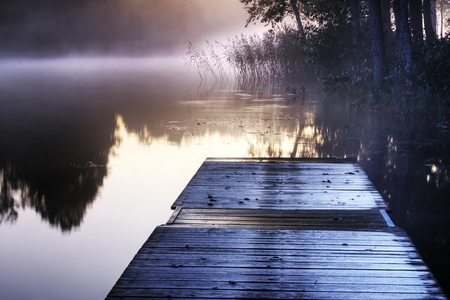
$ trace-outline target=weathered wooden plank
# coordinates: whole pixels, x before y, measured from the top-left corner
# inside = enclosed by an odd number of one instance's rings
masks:
[[[380,272],[374,276],[354,276],[352,272],[346,272],[343,276],[341,271],[331,272],[317,272],[311,273],[305,272],[301,274],[286,274],[280,275],[276,270],[272,273],[244,274],[238,272],[234,269],[228,269],[222,272],[223,268],[218,270],[208,269],[201,273],[190,273],[191,275],[181,272],[168,272],[166,268],[152,268],[150,273],[141,271],[130,272],[137,269],[132,269],[124,274],[117,282],[116,287],[127,287],[127,285],[135,283],[143,286],[147,281],[164,281],[168,280],[187,281],[191,280],[213,282],[223,281],[231,277],[234,281],[245,282],[265,283],[278,282],[295,283],[299,284],[304,283],[309,283],[350,284],[360,285],[375,284],[379,285],[383,284],[388,285],[411,285],[409,286],[419,285],[436,286],[436,282],[432,279],[423,279],[417,277],[417,272],[410,272],[409,277],[402,274],[408,272],[396,272],[398,276],[393,276],[392,271],[386,272]],[[203,276],[208,273],[215,276]]]
[[[302,255],[306,256],[311,255],[343,255],[348,254],[369,255],[368,252],[372,255],[377,255],[381,258],[383,255],[398,256],[406,256],[410,258],[415,257],[416,252],[414,247],[409,245],[399,246],[394,246],[382,244],[363,244],[346,240],[347,243],[344,243],[342,240],[335,244],[329,244],[316,246],[311,242],[303,246],[299,245],[294,246],[290,246],[286,243],[279,247],[267,245],[269,243],[252,243],[245,245],[241,244],[233,248],[228,246],[233,242],[224,243],[222,248],[209,248],[203,245],[208,241],[192,244],[181,240],[178,245],[176,241],[161,244],[161,247],[145,244],[138,253],[147,254],[154,254],[166,250],[166,253],[179,251],[181,254],[185,254],[183,248],[189,248],[190,253],[201,252],[208,254],[220,253],[224,250],[229,253],[246,255],[246,253],[268,255]],[[211,244],[222,242],[217,240],[211,240]],[[349,244],[353,246],[341,247],[342,244]],[[260,249],[255,250],[253,246],[258,246]]]
[[[268,222],[284,222],[282,221],[291,222],[299,221],[322,222],[328,222],[334,225],[351,223],[372,222],[377,222],[383,224],[385,228],[387,225],[386,221],[382,218],[369,215],[368,216],[360,215],[361,216],[355,215],[353,216],[344,214],[332,216],[319,216],[295,215],[287,216],[279,215],[281,216],[273,215],[253,215],[249,214],[245,215],[234,215],[230,213],[230,216],[222,215],[212,215],[206,214],[202,219],[202,216],[198,214],[191,214],[187,212],[178,215],[176,219],[178,221],[171,224],[179,223],[179,221],[184,220],[200,221],[205,220],[218,220],[228,221],[231,223],[238,221],[256,221],[261,223]]]
[[[244,158],[226,157],[210,157],[205,160],[205,162],[216,162],[239,163],[288,163],[295,162],[324,164],[328,163],[343,164],[357,164],[357,160],[354,158],[266,158],[262,157],[256,158],[249,157]]]
[[[261,228],[281,228],[288,227],[293,228],[298,227],[322,229],[345,230],[362,230],[384,228],[388,225],[378,210],[369,210],[361,211],[357,213],[353,211],[349,212],[344,210],[336,211],[304,211],[294,210],[290,211],[278,210],[257,210],[239,209],[235,210],[225,209],[210,209],[206,210],[198,209],[185,209],[177,217],[176,225],[194,225],[198,226],[207,225],[216,226],[225,225],[229,226],[251,227],[258,226]]]
[[[207,158],[201,166],[200,169],[220,170],[235,169],[243,170],[245,172],[255,170],[328,170],[340,172],[340,170],[345,170],[346,172],[361,171],[362,169],[358,163],[354,160],[350,162],[349,161],[337,160],[330,161],[320,160],[315,161],[309,160],[297,160],[293,159],[285,160],[278,160],[274,159],[269,162],[265,161],[257,161],[250,158],[246,158],[239,162],[228,160],[218,160]]]
[[[295,247],[292,247],[288,245],[278,246],[270,244],[258,244],[242,244],[235,247],[234,249],[250,249],[253,247],[259,247],[263,249],[273,251],[274,255],[281,249],[287,249],[287,250],[303,252],[304,251],[326,251],[330,252],[349,251],[354,251],[381,252],[385,253],[400,252],[415,252],[415,248],[411,247],[410,249],[406,248],[400,249],[398,247],[378,246],[371,247],[355,245],[356,246],[345,246],[345,249],[342,249],[343,246],[338,245],[334,246],[330,246],[325,249],[320,246],[308,245],[303,247],[299,246]],[[177,244],[164,244],[163,247],[167,249],[170,248],[182,248],[182,246]],[[231,243],[221,245],[219,249],[228,250],[232,244]],[[151,247],[144,247],[142,253],[151,253],[153,248]],[[194,247],[202,248],[201,245],[194,243],[185,244]],[[203,248],[205,252],[209,248]]]
[[[389,241],[380,239],[362,240],[343,236],[321,242],[314,239],[314,237],[309,238],[295,238],[298,236],[293,236],[291,240],[279,240],[281,241],[257,238],[253,238],[244,241],[245,237],[228,238],[224,237],[202,237],[200,238],[195,235],[190,239],[182,239],[177,236],[173,237],[171,241],[164,242],[165,244],[182,246],[189,245],[197,245],[205,247],[209,244],[216,243],[225,243],[224,244],[239,242],[242,244],[256,245],[273,244],[281,245],[281,248],[291,244],[292,248],[299,247],[306,249],[311,245],[319,245],[322,247],[341,245],[344,241],[353,246],[369,247],[373,251],[382,246],[388,246],[394,249],[399,248],[409,249],[408,247],[414,248],[410,241],[390,243]],[[142,247],[151,247],[155,249],[156,245],[146,244]],[[224,228],[215,228],[219,230]],[[254,249],[258,251],[263,249]],[[176,227],[180,229],[184,227]],[[348,246],[345,250],[348,251]],[[163,240],[158,243],[161,244]]]
[[[142,300],[142,297],[155,298],[176,299],[180,298],[199,299],[287,299],[372,299],[376,300],[381,299],[406,299],[410,300],[413,299],[417,300],[426,299],[447,299],[441,294],[434,294],[427,292],[409,293],[399,292],[395,293],[371,291],[338,291],[334,290],[320,291],[313,291],[299,288],[299,291],[294,292],[279,290],[275,291],[267,290],[243,290],[237,289],[223,290],[214,288],[210,289],[115,289],[107,299],[114,299],[114,297],[121,297],[118,299],[126,299],[126,297],[138,297]],[[236,284],[229,284],[235,287]]]
[[[303,187],[299,188],[290,188],[284,185],[283,185],[278,188],[270,187],[266,189],[255,187],[235,186],[234,190],[224,185],[219,187],[189,186],[185,188],[185,194],[194,194],[198,193],[195,197],[197,201],[204,197],[211,199],[215,199],[231,197],[244,200],[245,196],[251,199],[262,198],[260,199],[268,198],[277,198],[281,195],[285,194],[291,197],[299,197],[305,195],[309,198],[314,198],[309,196],[331,193],[334,195],[343,197],[343,199],[363,201],[365,199],[355,199],[358,197],[371,197],[371,199],[380,199],[381,197],[376,191],[360,190],[334,190],[326,187],[314,190]],[[239,190],[239,194],[235,192]],[[214,198],[208,198],[209,196]]]
[[[297,210],[320,209],[326,210],[339,209],[355,210],[362,209],[370,209],[376,207],[387,209],[386,205],[378,194],[367,192],[357,192],[353,191],[343,192],[327,190],[319,191],[302,190],[300,191],[280,191],[272,190],[268,191],[248,190],[241,190],[237,193],[232,191],[227,193],[225,188],[219,191],[215,190],[187,188],[179,197],[174,205],[186,208],[233,208],[238,209],[242,208],[263,209]]]
[[[270,249],[275,249],[280,248],[280,250],[285,249],[289,244],[291,249],[301,249],[303,250],[321,248],[321,249],[332,248],[336,248],[336,252],[342,249],[346,251],[350,251],[350,247],[340,248],[336,246],[343,246],[360,247],[365,251],[381,251],[382,247],[389,247],[389,250],[403,250],[407,251],[415,247],[409,242],[399,243],[396,245],[383,240],[363,241],[345,237],[337,238],[320,243],[313,238],[309,239],[295,239],[294,235],[292,240],[282,241],[278,242],[273,240],[254,239],[240,243],[239,248],[245,249],[254,245],[262,246],[267,244],[271,246]],[[203,238],[199,239],[194,236],[191,240],[187,240],[174,237],[172,242],[168,241],[163,244],[158,243],[162,245],[169,245],[175,247],[184,247],[188,244],[191,248],[195,245],[205,248],[217,249],[215,246],[208,247],[207,244],[218,243],[223,243],[223,246],[237,242],[239,238],[224,240],[226,239],[212,238]],[[142,248],[149,248],[154,249],[158,246],[145,243]],[[265,249],[263,248],[258,249],[254,249],[260,251]],[[215,228],[218,229],[229,229],[227,228]],[[347,243],[347,245],[342,245],[343,243]],[[184,227],[176,227],[180,229]],[[329,251],[332,249],[326,249]]]
[[[374,228],[374,226],[378,226],[378,228],[386,228],[386,223],[379,220],[348,218],[342,221],[338,221],[328,218],[298,218],[294,217],[288,218],[240,217],[228,217],[230,218],[222,217],[211,217],[203,219],[198,217],[184,216],[177,219],[177,224],[208,224],[215,225],[213,224],[244,225],[259,225],[263,226],[265,225],[274,227],[281,226],[315,226],[317,227],[322,226],[327,228],[334,227],[334,230],[345,229],[355,227],[353,230],[360,228]]]
[[[181,289],[208,290],[216,289],[237,291],[235,290],[272,291],[291,291],[293,292],[303,290],[313,292],[353,292],[357,288],[359,292],[363,292],[370,293],[374,291],[382,291],[386,293],[412,293],[435,294],[439,292],[439,287],[435,285],[423,285],[419,290],[416,285],[380,284],[369,283],[356,285],[353,283],[344,284],[340,283],[323,283],[319,280],[306,282],[279,282],[273,281],[268,284],[268,282],[254,282],[247,280],[240,281],[234,280],[232,276],[228,276],[221,281],[206,281],[192,280],[188,281],[182,280],[169,280],[161,283],[157,281],[150,280],[146,281],[132,282],[128,281],[128,287],[134,289],[150,289],[154,288],[171,289]],[[125,284],[117,287],[126,287]]]
[[[173,224],[178,216],[182,209],[181,205],[180,207],[177,207],[167,222],[167,224]]]
[[[168,253],[158,253],[158,257],[149,257],[148,253],[141,253],[136,255],[133,260],[139,265],[141,263],[150,263],[155,262],[155,266],[159,263],[163,261],[162,266],[173,266],[167,262],[177,261],[177,263],[194,261],[200,263],[202,266],[215,265],[224,261],[237,262],[241,263],[250,260],[253,262],[279,262],[284,266],[288,266],[294,262],[296,268],[305,262],[309,263],[313,257],[315,263],[326,263],[330,264],[354,263],[352,262],[363,260],[365,264],[400,264],[400,265],[412,263],[416,265],[423,264],[422,260],[418,257],[414,259],[407,257],[383,256],[385,257],[375,256],[348,255],[346,254],[336,255],[332,257],[324,255],[315,255],[311,251],[309,255],[282,255],[279,253],[270,256],[256,255],[225,253],[199,253],[201,252],[191,253],[170,252]],[[178,257],[182,254],[182,258]]]
[[[164,267],[171,268],[169,267],[180,268],[200,268],[209,267],[220,268],[224,267],[237,269],[242,268],[273,268],[281,270],[296,270],[300,272],[301,270],[310,268],[319,269],[328,269],[326,270],[334,269],[339,270],[350,267],[350,264],[346,263],[326,264],[328,263],[308,263],[300,264],[296,267],[292,265],[286,264],[281,265],[278,263],[256,262],[246,263],[241,263],[232,261],[212,262],[201,264],[197,261],[183,261],[179,264],[176,263],[176,260],[172,260],[170,265],[164,265],[161,263],[156,262],[132,262],[132,267],[139,267],[143,268],[150,267],[155,263],[159,267]],[[424,271],[429,269],[424,265],[419,265],[415,266],[398,264],[394,265],[390,264],[363,264],[353,263],[351,270],[357,272],[360,270],[379,270],[402,271]],[[214,275],[214,273],[210,274],[205,274],[205,276]]]
[[[317,230],[314,232],[307,230],[311,235],[294,232],[289,236],[276,232],[271,236],[267,233],[260,234],[258,231],[253,236],[249,233],[238,230],[236,235],[228,234],[221,235],[220,230],[225,230],[228,228],[206,228],[215,230],[211,233],[201,235],[201,227],[178,227],[170,226],[177,229],[174,233],[165,231],[162,235],[156,233],[151,236],[143,246],[143,248],[156,248],[160,245],[170,245],[174,247],[184,247],[188,244],[191,251],[194,245],[205,248],[217,249],[228,244],[233,244],[237,247],[244,248],[256,245],[260,246],[265,245],[275,248],[287,249],[286,246],[294,249],[326,248],[336,248],[341,249],[344,245],[347,252],[350,247],[369,247],[362,250],[378,251],[383,247],[389,247],[389,249],[402,249],[409,250],[414,247],[412,243],[409,239],[402,237],[398,237],[394,234],[387,236],[378,236],[371,234],[367,234],[367,238],[353,235],[359,231],[353,231],[346,235],[347,231],[335,231],[336,236],[331,236],[326,234],[322,234]],[[180,229],[193,229],[191,233]],[[253,248],[254,251],[259,251],[263,248]],[[184,235],[190,235],[190,238]],[[166,238],[168,234],[170,239]]]
[[[361,251],[331,251],[309,250],[301,251],[301,254],[296,254],[302,258],[295,257],[292,251],[287,250],[283,251],[272,251],[266,250],[265,257],[266,261],[270,261],[274,259],[274,257],[280,257],[286,261],[292,260],[293,261],[302,260],[327,261],[327,257],[339,257],[334,260],[343,262],[350,261],[362,261],[384,263],[397,263],[401,264],[405,263],[416,262],[421,263],[421,257],[414,254],[414,252],[407,253],[397,252],[375,252],[370,255],[361,255]],[[154,260],[149,256],[158,256],[157,260],[166,259],[172,259],[177,255],[182,255],[192,259],[199,259],[206,260],[209,258],[213,260],[222,255],[233,255],[241,259],[257,259],[261,260],[265,258],[256,257],[263,254],[255,253],[251,254],[244,250],[242,251],[238,250],[222,251],[223,252],[198,249],[199,251],[188,254],[187,253],[177,252],[166,249],[158,248],[159,249],[137,253],[134,260],[147,260],[145,261]],[[290,258],[294,256],[294,260]],[[260,251],[264,252],[265,250]]]
[[[323,241],[318,241],[311,236],[311,239],[305,238],[298,238],[294,235],[291,240],[284,240],[278,241],[274,240],[253,238],[246,239],[245,237],[225,238],[227,237],[220,238],[208,237],[198,238],[195,234],[190,240],[181,238],[176,236],[170,241],[159,241],[158,244],[162,247],[183,248],[187,246],[192,250],[194,246],[203,249],[203,251],[225,248],[230,244],[236,244],[236,247],[230,248],[230,252],[234,249],[243,249],[241,251],[248,249],[255,251],[260,251],[272,249],[286,250],[291,249],[304,251],[314,249],[322,249],[328,251],[362,251],[366,251],[379,252],[383,250],[388,252],[399,251],[411,251],[415,252],[415,248],[410,241],[390,243],[389,241],[376,239],[366,241],[343,236],[336,238]],[[143,251],[157,249],[159,246],[147,243],[142,246]],[[261,248],[254,249],[256,245]],[[227,228],[214,228],[217,229],[229,229]],[[220,243],[221,245],[213,246]]]
[[[202,237],[206,239],[210,239],[216,237],[223,239],[233,240],[237,239],[241,240],[249,240],[256,241],[261,240],[281,244],[296,244],[296,241],[300,241],[299,244],[303,244],[305,240],[311,241],[315,244],[322,243],[328,243],[329,241],[346,239],[349,240],[359,240],[367,242],[374,240],[379,240],[392,241],[392,244],[398,244],[399,241],[411,241],[402,229],[394,229],[390,232],[369,232],[351,231],[317,230],[300,230],[268,229],[254,230],[242,228],[228,229],[204,228],[198,228],[194,227],[188,228],[178,228],[172,231],[173,225],[157,226],[148,240],[160,243],[166,240],[173,240],[175,237],[186,241],[197,240]],[[168,236],[170,233],[170,239]]]
[[[224,169],[212,169],[202,168],[198,170],[195,177],[193,177],[193,182],[200,184],[206,184],[210,181],[219,178],[228,181],[238,179],[242,181],[251,183],[255,182],[266,183],[275,183],[275,184],[283,182],[286,184],[291,183],[300,183],[304,184],[315,183],[331,183],[336,185],[349,184],[353,183],[358,184],[362,184],[373,187],[372,183],[365,174],[358,170],[348,169],[347,170],[340,168],[335,170],[323,169],[308,170],[297,168],[295,169],[249,170],[244,171],[238,167],[230,168],[232,167]],[[199,178],[203,180],[196,180]]]
[[[222,180],[225,182],[233,182],[244,185],[254,184],[254,183],[270,185],[288,184],[301,186],[304,185],[309,184],[321,186],[328,184],[337,187],[341,187],[349,189],[356,188],[374,188],[374,187],[370,180],[365,176],[355,175],[349,175],[342,172],[339,174],[330,174],[326,173],[318,174],[304,174],[292,172],[288,174],[279,174],[278,171],[273,171],[268,174],[252,172],[247,174],[244,173],[230,172],[224,174],[221,170],[214,171],[202,170],[202,173],[197,173],[195,177],[192,179],[191,184],[198,185],[211,185],[219,183],[218,180]]]
[[[205,222],[201,224],[197,222],[186,222],[176,226],[183,226],[188,227],[192,225],[205,227],[224,228],[239,228],[244,227],[250,229],[269,229],[278,227],[285,229],[297,229],[301,228],[308,229],[320,230],[329,228],[329,226],[327,225],[314,224],[310,225],[306,224],[272,224],[264,223],[258,224],[252,223],[237,223],[229,224],[226,222]],[[371,224],[365,224],[359,227],[357,225],[353,226],[346,226],[344,227],[338,226],[337,230],[358,230],[365,231],[370,230],[379,231],[383,231],[384,225],[383,227]]]
[[[337,251],[342,249],[336,246],[347,246],[344,251],[349,251],[349,248],[354,247],[361,247],[365,251],[381,251],[382,247],[387,247],[391,250],[403,250],[408,251],[412,248],[415,249],[414,245],[409,240],[407,241],[390,242],[387,240],[380,239],[362,240],[343,236],[323,241],[318,241],[311,237],[310,239],[293,236],[291,241],[289,239],[277,241],[273,239],[268,239],[237,237],[233,238],[219,237],[203,237],[199,238],[195,235],[190,241],[177,236],[173,237],[172,241],[160,241],[159,244],[167,246],[177,247],[183,247],[187,245],[191,248],[195,245],[199,247],[210,249],[216,249],[213,247],[208,247],[208,244],[217,243],[221,243],[225,246],[229,244],[238,243],[237,247],[244,249],[256,245],[260,246],[269,245],[271,249],[277,249],[277,245],[279,245],[281,249],[287,249],[288,246],[293,249],[300,249],[304,250],[309,249],[315,249],[320,247],[324,249],[330,250],[335,247]],[[150,243],[145,243],[142,248],[157,248],[157,246]],[[265,250],[265,248],[255,249],[255,251]],[[230,229],[228,228],[214,228],[217,229]],[[178,228],[189,228],[187,227],[175,227]],[[388,248],[382,248],[386,250]]]
[[[393,223],[391,219],[385,210],[380,210],[380,212],[385,220],[389,227],[394,228],[396,227],[394,223]]]
[[[226,237],[243,237],[250,236],[256,239],[258,238],[267,239],[277,239],[277,241],[292,241],[292,237],[302,237],[320,240],[332,239],[336,237],[360,238],[361,239],[370,240],[376,237],[388,239],[393,239],[400,237],[410,240],[404,230],[396,228],[386,232],[367,232],[353,231],[345,232],[329,230],[302,230],[304,229],[293,230],[277,229],[279,230],[268,229],[254,230],[242,228],[226,229],[202,228],[195,228],[195,226],[191,228],[180,228],[176,230],[182,238],[191,239],[187,234],[191,234],[200,236],[205,236],[206,233],[210,236],[218,235]],[[149,238],[160,235],[163,236],[173,230],[171,228],[175,225],[157,226]]]
[[[306,210],[284,210],[262,209],[258,210],[248,209],[193,209],[185,208],[183,213],[188,213],[192,215],[197,214],[202,216],[217,215],[221,215],[225,216],[234,215],[262,216],[273,216],[273,215],[286,217],[303,215],[306,216],[329,217],[333,217],[337,215],[354,216],[359,216],[363,215],[368,216],[375,216],[376,218],[380,218],[380,213],[378,209],[371,209],[362,211],[336,210]]]
[[[156,267],[130,267],[125,270],[122,278],[137,280],[150,279],[159,280],[159,278],[186,278],[187,274],[192,274],[188,279],[203,280],[211,280],[212,276],[205,276],[205,274],[215,274],[214,278],[218,280],[224,276],[232,276],[237,279],[241,277],[249,279],[254,278],[264,278],[268,280],[279,278],[289,281],[295,281],[297,277],[302,277],[310,278],[311,281],[319,280],[329,280],[333,282],[345,281],[349,278],[360,278],[368,281],[385,279],[396,283],[398,278],[399,285],[403,280],[415,282],[421,286],[423,280],[429,284],[435,281],[433,277],[428,271],[412,270],[404,271],[406,270],[360,270],[356,273],[354,270],[318,269],[303,269],[299,272],[291,269],[281,272],[277,269],[273,268],[264,268],[240,269],[223,267],[223,268],[208,267],[202,268],[180,268]]]

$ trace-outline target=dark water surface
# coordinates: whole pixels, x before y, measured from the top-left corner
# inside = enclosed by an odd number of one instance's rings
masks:
[[[287,84],[258,87],[215,86],[210,82],[200,85],[197,74],[185,71],[182,59],[155,58],[147,59],[73,59],[49,60],[0,60],[0,290],[2,299],[103,299],[155,226],[165,222],[171,214],[170,206],[206,157],[356,157],[392,209],[392,217],[396,225],[406,229],[423,257],[443,287],[450,293],[450,130],[427,121],[401,122],[387,115],[356,111],[318,95],[313,87],[307,87],[308,95],[306,101],[299,91],[296,95],[286,93]]]

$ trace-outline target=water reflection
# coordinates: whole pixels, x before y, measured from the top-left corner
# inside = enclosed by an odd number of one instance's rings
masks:
[[[87,208],[94,200],[107,174],[107,164],[110,151],[116,143],[114,136],[115,125],[114,114],[106,113],[101,117],[88,113],[82,108],[53,112],[49,115],[41,111],[35,111],[21,112],[22,116],[17,119],[14,104],[10,103],[0,113],[0,128],[5,129],[1,131],[0,164],[1,202],[0,223],[14,223],[19,216],[19,209],[31,209],[39,213],[42,219],[64,231],[69,231],[74,227],[80,226]],[[98,164],[81,167],[81,163],[92,161]],[[59,115],[64,115],[63,119],[59,119]],[[77,168],[70,165],[76,164]]]
[[[133,110],[128,107],[122,110],[122,116],[128,130],[138,135],[143,143],[149,143],[156,138],[162,138],[174,143],[197,143],[203,138],[212,134],[218,134],[225,140],[234,139],[245,140],[248,144],[247,150],[242,156],[261,157],[356,157],[359,149],[355,138],[352,140],[346,137],[348,129],[344,127],[336,127],[335,123],[348,122],[349,112],[344,106],[324,105],[312,94],[310,101],[304,101],[295,99],[284,91],[284,86],[270,87],[270,92],[266,90],[237,90],[229,87],[226,89],[213,91],[207,90],[194,96],[190,94],[183,100],[178,101],[174,110],[169,104],[154,104],[142,105]],[[156,121],[161,112],[166,119],[164,124]],[[311,91],[315,91],[316,87],[311,86]]]
[[[400,125],[396,128],[384,125],[370,133],[366,133],[366,138],[361,141],[360,162],[392,210],[392,217],[396,225],[405,229],[418,249],[423,258],[447,293],[450,291],[450,278],[449,274],[450,260],[448,253],[450,253],[450,221],[448,217],[450,213],[450,179],[449,175],[450,167],[450,136],[448,131],[439,130],[434,124],[418,122],[406,128]],[[379,123],[383,123],[382,118]]]
[[[106,167],[111,149],[117,144],[114,134],[115,126],[115,112],[113,107],[106,107],[98,104],[97,93],[105,87],[97,86],[94,94],[89,87],[79,88],[90,81],[84,76],[91,73],[69,60],[65,70],[60,64],[50,61],[46,63],[39,61],[33,63],[29,61],[1,61],[0,84],[1,96],[0,103],[0,171],[1,201],[0,220],[1,224],[10,224],[16,222],[22,209],[31,209],[37,212],[43,220],[65,232],[80,226],[87,209],[94,201],[108,171]],[[74,168],[71,164],[79,166],[89,161],[95,162],[96,166]],[[80,68],[76,73],[73,68]]]

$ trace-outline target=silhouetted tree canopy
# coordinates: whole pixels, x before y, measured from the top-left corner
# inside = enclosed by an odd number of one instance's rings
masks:
[[[249,16],[247,20],[246,25],[252,22],[259,20],[263,23],[271,24],[273,26],[283,21],[285,17],[290,15],[295,18],[300,37],[304,37],[304,31],[303,26],[300,15],[299,6],[299,1],[295,0],[239,0],[244,4]]]
[[[439,89],[435,87],[447,84],[446,78],[450,77],[450,66],[447,62],[450,51],[449,39],[444,36],[446,24],[447,1],[425,0],[346,0],[329,1],[323,0],[241,0],[248,14],[247,24],[259,20],[264,23],[275,25],[289,16],[294,17],[293,3],[301,13],[305,39],[300,44],[297,57],[301,60],[303,55],[314,64],[315,74],[328,90],[339,91],[344,94],[352,93],[352,98],[365,99],[372,103],[393,102],[387,99],[395,98],[404,102],[396,106],[406,112],[413,107],[428,106],[441,117],[450,115],[450,96],[447,88]],[[440,80],[431,79],[436,77],[429,72],[431,68],[442,75]],[[439,41],[435,30],[437,22],[441,22],[439,31],[442,37]],[[424,45],[422,22],[424,26],[427,45]],[[440,18],[436,20],[438,6]],[[276,34],[283,36],[282,30]],[[404,101],[416,97],[416,100]]]

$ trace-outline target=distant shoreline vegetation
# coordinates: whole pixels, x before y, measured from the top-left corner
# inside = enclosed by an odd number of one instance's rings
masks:
[[[197,71],[201,80],[215,82],[237,80],[241,86],[253,82],[295,82],[301,85],[313,82],[321,84],[321,90],[357,108],[376,109],[383,112],[388,112],[402,119],[419,117],[439,121],[450,120],[450,36],[437,39],[430,43],[415,44],[413,62],[407,70],[403,61],[397,58],[395,52],[387,56],[387,65],[382,84],[378,87],[374,84],[370,42],[370,38],[362,39],[359,50],[352,48],[351,37],[344,34],[338,39],[335,32],[331,32],[312,26],[305,27],[305,38],[300,37],[297,30],[291,26],[283,24],[270,29],[262,35],[242,35],[229,38],[226,44],[206,41],[206,47],[197,47],[189,43],[185,60],[188,67]]]

